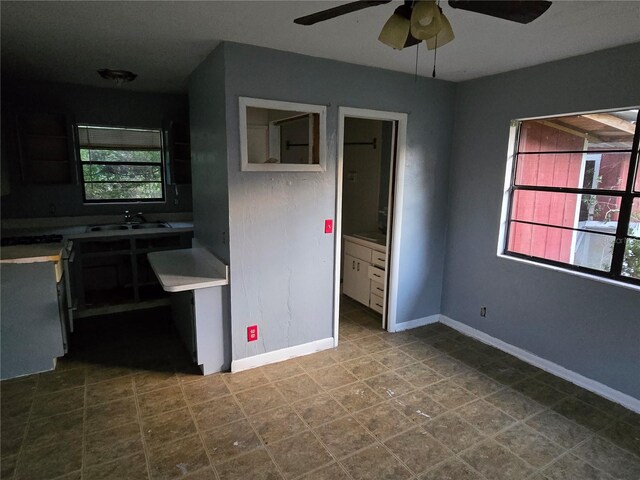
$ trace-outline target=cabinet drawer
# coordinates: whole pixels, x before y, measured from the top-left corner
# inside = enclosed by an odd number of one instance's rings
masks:
[[[371,265],[368,268],[368,276],[372,281],[377,282],[384,283],[384,279],[385,271],[381,269]]]
[[[386,253],[373,250],[372,253],[372,264],[381,268],[384,269],[386,268]]]
[[[383,312],[383,307],[384,303],[382,298],[372,293],[370,296],[370,305],[369,303],[370,308],[377,312],[382,314]]]
[[[345,241],[345,254],[365,261],[370,263],[371,261],[372,252],[370,248],[366,247],[351,242]]]
[[[374,281],[372,280],[370,283],[370,293],[382,297],[384,297],[384,284],[380,282]]]

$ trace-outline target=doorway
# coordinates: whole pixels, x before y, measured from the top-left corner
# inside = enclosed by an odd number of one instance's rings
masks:
[[[337,347],[340,326],[341,308],[352,311],[358,310],[368,320],[377,321],[376,329],[395,331],[398,267],[403,175],[405,159],[407,114],[399,113],[339,107],[336,221],[336,243],[334,295],[334,342]]]

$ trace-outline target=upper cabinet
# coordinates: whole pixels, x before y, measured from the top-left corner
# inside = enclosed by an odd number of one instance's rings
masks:
[[[22,179],[26,184],[69,184],[75,182],[74,149],[72,123],[66,115],[62,114],[40,113],[20,113],[17,118],[17,127]]]
[[[170,121],[168,131],[168,145],[170,161],[170,166],[172,183],[178,185],[192,183],[191,174],[191,160],[190,131],[188,123],[177,121]]]

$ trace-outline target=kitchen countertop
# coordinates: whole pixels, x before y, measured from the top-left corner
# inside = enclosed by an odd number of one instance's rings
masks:
[[[170,292],[177,292],[225,285],[229,284],[228,266],[226,265],[204,248],[192,248],[149,253],[147,257],[151,266],[165,291]]]
[[[189,231],[193,229],[193,224],[189,222],[162,222],[168,224],[171,228],[152,228],[102,231],[88,232],[88,228],[95,225],[70,226],[39,228],[3,230],[2,237],[46,235],[55,234],[63,235],[64,240],[73,239],[95,238],[110,237],[134,236],[153,234]]]
[[[56,243],[25,245],[20,245],[3,247],[0,251],[0,263],[23,263],[56,262],[60,262],[64,245],[61,241]]]
[[[367,239],[363,238],[365,234],[347,234],[343,236],[344,240],[364,246],[372,249],[377,251],[386,252],[386,235],[384,238],[380,233],[377,238],[373,239]]]

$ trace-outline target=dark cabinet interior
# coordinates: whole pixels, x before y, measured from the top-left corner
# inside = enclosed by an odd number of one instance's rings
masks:
[[[171,121],[169,125],[168,132],[169,148],[172,182],[177,185],[192,183],[191,172],[191,158],[190,135],[189,123],[177,121]]]
[[[78,309],[85,316],[91,315],[91,309],[99,313],[106,307],[158,300],[168,296],[159,283],[147,259],[147,253],[157,251],[191,247],[192,231],[111,238],[91,238],[74,240],[74,249],[76,253],[73,277]]]
[[[40,113],[20,113],[17,118],[17,128],[22,181],[28,184],[69,184],[74,182],[74,152],[71,122],[67,116],[62,114]]]

